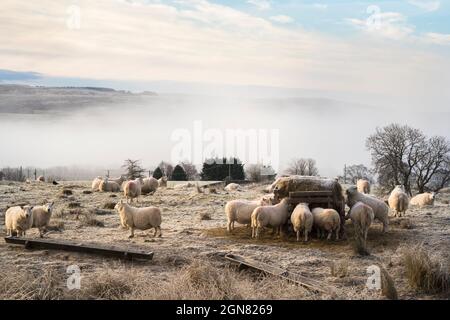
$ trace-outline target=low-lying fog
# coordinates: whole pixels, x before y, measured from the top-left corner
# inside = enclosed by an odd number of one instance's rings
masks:
[[[293,157],[308,157],[316,159],[321,175],[334,176],[341,174],[344,164],[370,164],[370,155],[365,146],[365,140],[376,128],[394,122],[404,123],[421,129],[427,134],[449,136],[449,113],[413,112],[385,110],[379,108],[321,99],[270,99],[218,98],[181,95],[161,95],[148,97],[138,103],[107,104],[79,109],[75,106],[66,107],[61,115],[52,110],[37,114],[22,114],[0,113],[0,167],[32,166],[45,167],[73,165],[104,168],[118,168],[126,158],[141,159],[145,168],[153,168],[162,160],[171,161],[172,151],[177,142],[171,139],[175,129],[187,129],[194,139],[194,121],[201,121],[204,133],[209,129],[218,129],[224,136],[227,129],[250,129],[279,130],[279,166],[276,171],[281,172]],[[207,149],[208,142],[204,139],[202,146]],[[193,145],[199,141],[191,140]],[[196,154],[191,153],[195,160]]]

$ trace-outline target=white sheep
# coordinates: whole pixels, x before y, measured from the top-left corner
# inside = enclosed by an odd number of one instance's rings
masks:
[[[394,211],[394,216],[402,216],[402,214],[406,214],[406,212],[408,208],[409,202],[409,198],[405,191],[404,186],[400,185],[397,185],[393,190],[390,195],[388,199],[388,202],[390,209]]]
[[[384,202],[372,196],[368,195],[358,192],[356,186],[351,186],[346,190],[347,198],[347,205],[351,208],[358,202],[362,202],[367,205],[371,207],[374,213],[375,219],[376,219],[383,223],[383,232],[387,232],[389,223],[389,209],[388,205]]]
[[[435,197],[435,193],[423,193],[415,196],[410,200],[410,204],[414,206],[424,207],[425,206],[433,206],[434,204]]]
[[[227,228],[228,232],[234,231],[234,226],[235,222],[245,225],[251,225],[251,216],[253,212],[257,207],[262,206],[269,204],[269,200],[265,197],[262,198],[257,200],[252,201],[246,200],[235,200],[227,202],[225,206],[225,213],[227,217],[228,221]]]
[[[33,229],[38,227],[41,239],[46,231],[46,229],[49,224],[52,213],[54,203],[53,202],[40,206],[34,206],[32,210],[32,217],[33,215],[32,221],[33,219],[32,225]]]
[[[345,219],[350,219],[355,229],[355,235],[360,237],[363,241],[364,245],[366,244],[368,231],[374,219],[374,213],[371,207],[361,202],[357,202],[351,209],[347,215]]]
[[[357,188],[358,192],[365,194],[370,194],[370,182],[368,180],[364,179],[359,179],[357,182]]]
[[[289,203],[289,199],[285,198],[279,203],[275,205],[267,206],[261,206],[256,208],[253,212],[251,216],[252,238],[259,238],[261,228],[269,227],[273,228],[273,232],[279,235],[281,231],[282,226],[286,224],[288,220],[289,216],[289,209],[290,205]]]
[[[129,199],[131,203],[135,198],[137,203],[138,202],[138,198],[141,194],[141,179],[139,179],[139,178],[134,180],[126,182],[123,189],[124,189],[124,196],[126,197],[127,201],[127,203]]]
[[[99,176],[95,178],[92,183],[91,187],[92,191],[99,191],[100,184],[103,180],[104,179],[100,176]]]
[[[147,194],[156,192],[159,186],[158,180],[152,177],[147,177],[149,178],[145,178],[142,180],[141,193],[143,194]]]
[[[328,232],[327,240],[331,239],[334,230],[336,236],[336,240],[339,240],[339,235],[340,227],[341,223],[339,213],[333,209],[316,208],[312,210],[314,226],[318,234],[319,238],[326,232]]]
[[[122,184],[122,183],[126,181],[126,176],[122,175],[118,178],[108,178],[108,181],[117,183],[120,187]]]
[[[26,231],[32,227],[33,221],[32,206],[15,206],[17,207],[12,207],[7,210],[5,214],[5,224],[7,236],[13,236],[13,233],[16,233],[18,237],[26,235]]]
[[[99,191],[104,192],[120,192],[120,185],[113,181],[109,181],[109,180],[107,177],[106,179],[101,181],[99,185]]]
[[[116,204],[115,209],[118,211],[122,227],[132,230],[129,238],[134,238],[134,229],[142,230],[146,230],[154,228],[155,232],[153,236],[155,237],[159,230],[159,237],[162,237],[161,226],[162,218],[160,209],[156,207],[152,207],[138,208],[133,207],[122,200]]]
[[[227,185],[224,189],[228,192],[241,191],[241,186],[239,184],[233,183],[231,183]]]
[[[165,176],[161,177],[159,180],[158,178],[158,183],[160,188],[164,188],[167,187],[168,178]]]
[[[41,182],[45,182],[45,177],[44,176],[40,176],[38,177],[37,177],[36,181]]]
[[[308,234],[311,232],[314,221],[313,216],[309,208],[308,204],[304,203],[299,203],[296,207],[291,215],[291,221],[293,228],[295,233],[296,231],[297,241],[300,241],[300,233],[303,232],[304,236],[304,241],[307,242],[308,240]]]

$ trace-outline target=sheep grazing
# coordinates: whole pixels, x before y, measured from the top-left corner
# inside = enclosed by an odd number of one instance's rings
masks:
[[[350,219],[355,228],[355,236],[358,236],[363,240],[364,248],[366,244],[368,231],[374,219],[374,213],[371,207],[361,202],[357,202],[351,209],[347,215],[345,219]]]
[[[138,198],[141,194],[141,179],[137,179],[133,180],[126,183],[123,189],[124,189],[124,196],[126,197],[127,201],[130,200],[130,204],[135,198],[137,203],[138,202]]]
[[[122,200],[116,204],[115,208],[118,212],[120,217],[121,225],[125,228],[129,228],[131,231],[129,238],[134,238],[134,229],[142,230],[146,230],[154,228],[155,232],[153,236],[155,237],[159,230],[159,237],[163,236],[162,235],[161,230],[161,224],[162,220],[161,213],[160,209],[156,207],[152,207],[138,208],[133,207]]]
[[[424,207],[425,206],[433,206],[434,204],[435,197],[435,193],[422,193],[424,194],[419,194],[415,196],[410,200],[410,204],[414,206]]]
[[[346,191],[347,197],[347,204],[351,209],[357,202],[361,202],[371,207],[374,213],[374,218],[383,223],[383,232],[387,232],[388,230],[389,221],[388,217],[389,213],[389,209],[388,205],[384,202],[372,196],[368,195],[358,192],[356,186],[352,186]]]
[[[334,231],[337,239],[335,240],[339,240],[339,235],[340,227],[341,223],[339,214],[336,210],[332,209],[315,208],[312,211],[314,227],[316,228],[319,238],[325,233],[323,232],[328,232],[327,240],[330,240]]]
[[[367,180],[363,179],[359,179],[357,182],[357,188],[358,192],[365,194],[370,194],[370,182]]]
[[[32,225],[33,229],[38,227],[41,239],[46,231],[46,229],[49,224],[52,213],[54,203],[52,202],[41,206],[37,206],[33,207],[32,212],[32,221],[33,219]]]
[[[142,180],[141,193],[143,194],[147,194],[156,192],[159,186],[158,180],[152,177],[148,177],[150,178],[145,178]]]
[[[104,179],[100,176],[99,176],[95,178],[92,183],[91,187],[92,191],[99,191],[100,184],[103,180]]]
[[[31,228],[33,224],[33,216],[32,212],[33,206],[15,206],[17,207],[12,207],[7,210],[5,214],[5,224],[7,236],[13,236],[13,233],[15,233],[19,236],[25,236],[27,230]]]
[[[241,190],[241,186],[239,184],[233,183],[228,184],[225,188],[224,187],[225,191],[230,192],[239,191]]]
[[[167,186],[168,178],[165,176],[161,177],[159,180],[158,178],[158,183],[160,188],[166,188]]]
[[[109,179],[104,179],[106,180],[102,180],[99,185],[99,191],[104,192],[120,192],[120,185],[113,181],[109,181]]]
[[[388,203],[390,208],[394,211],[394,216],[402,216],[402,214],[406,214],[406,212],[408,208],[409,202],[409,198],[405,191],[404,187],[400,185],[397,185],[391,193],[388,199]]]
[[[278,204],[270,206],[262,206],[258,207],[253,211],[251,216],[252,238],[259,238],[261,228],[269,227],[273,228],[274,233],[280,234],[282,226],[286,224],[288,220],[289,216],[289,208],[290,206],[289,201],[286,197]]]
[[[38,177],[37,177],[36,181],[41,182],[45,182],[45,177],[44,176],[40,176]]]
[[[268,199],[264,197],[260,199],[255,201],[243,200],[237,200],[229,201],[225,206],[225,213],[227,217],[228,221],[227,227],[227,231],[230,232],[234,230],[234,226],[235,222],[245,225],[251,225],[251,217],[253,212],[257,207],[264,206],[270,204]]]
[[[314,220],[311,212],[309,208],[308,204],[302,203],[297,205],[292,214],[290,219],[297,237],[297,241],[300,241],[300,233],[303,232],[304,236],[304,241],[307,242],[308,240],[308,234],[311,232]]]

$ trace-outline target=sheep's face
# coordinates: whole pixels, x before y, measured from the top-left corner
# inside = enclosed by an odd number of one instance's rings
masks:
[[[52,203],[49,203],[44,206],[44,210],[48,213],[51,213],[53,209],[54,202],[50,202]]]
[[[26,219],[29,219],[31,217],[32,213],[32,211],[33,207],[31,206],[23,206],[25,207],[21,207],[23,211],[23,214]]]
[[[432,194],[431,192],[430,199],[434,201],[436,196],[437,195],[433,192]]]

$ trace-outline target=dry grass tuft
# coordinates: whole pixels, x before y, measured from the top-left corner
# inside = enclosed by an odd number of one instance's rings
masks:
[[[87,195],[94,193],[90,190],[84,190],[82,193],[86,195]]]
[[[405,248],[402,253],[402,262],[405,268],[407,278],[410,285],[417,290],[427,293],[449,293],[450,287],[450,272],[448,266],[444,267],[441,262],[431,259],[426,250],[421,246],[417,246],[412,248]]]
[[[349,268],[349,264],[347,260],[341,260],[337,262],[333,262],[333,263],[331,266],[331,275],[334,277],[341,278],[348,277],[349,273],[348,266]]]
[[[113,210],[115,207],[116,203],[114,202],[107,202],[103,205],[103,209],[108,209]]]
[[[66,196],[73,195],[73,191],[70,189],[64,189],[61,191],[61,195]]]
[[[105,226],[103,222],[97,219],[94,215],[90,213],[86,213],[85,215],[84,213],[84,217],[81,221],[81,225],[84,226],[103,227]]]
[[[397,300],[398,298],[398,294],[396,289],[395,284],[392,278],[387,271],[382,266],[381,269],[381,280],[382,294],[386,297],[391,300]]]
[[[60,232],[64,230],[65,225],[63,221],[58,219],[52,219],[48,226],[47,225],[47,230],[49,231],[53,231]]]
[[[75,208],[79,208],[81,207],[81,203],[79,202],[71,202],[69,203],[68,204],[68,208],[72,209]]]
[[[129,271],[125,270],[107,270],[100,273],[95,273],[95,276],[91,276],[82,283],[82,289],[84,288],[81,294],[83,299],[93,299],[116,300],[124,299],[133,292],[134,286],[137,278],[132,276],[126,277],[133,274]]]
[[[65,296],[64,290],[65,278],[64,280],[65,272],[54,268],[46,268],[38,270],[29,270],[31,269],[18,270],[12,267],[10,270],[3,270],[0,274],[0,299],[17,300],[52,300],[63,299]]]
[[[200,212],[199,215],[200,220],[211,220],[211,216],[210,213],[206,212]]]

